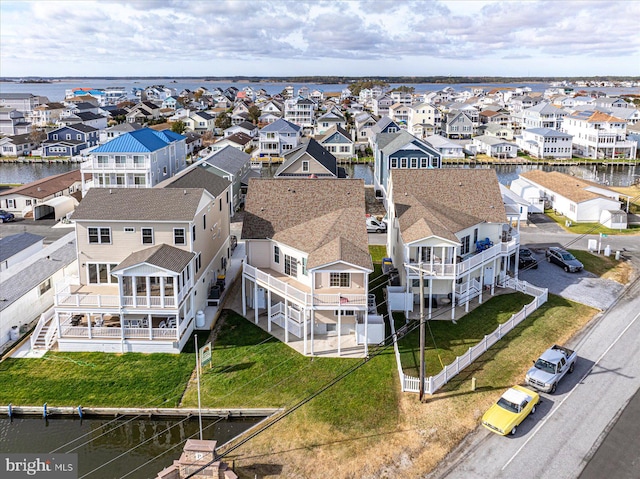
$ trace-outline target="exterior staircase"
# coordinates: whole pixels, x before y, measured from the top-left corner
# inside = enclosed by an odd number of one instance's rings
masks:
[[[31,348],[34,350],[50,350],[57,340],[57,330],[53,322],[54,316],[52,307],[51,309],[41,315],[41,317],[31,337]]]

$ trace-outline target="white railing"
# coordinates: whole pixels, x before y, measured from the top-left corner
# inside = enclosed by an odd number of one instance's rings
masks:
[[[139,296],[135,297],[135,304],[133,296],[123,296],[121,305],[120,296],[114,295],[83,294],[59,293],[55,295],[55,302],[56,306],[78,307],[89,307],[87,306],[117,308],[122,307],[145,308],[150,307],[158,309],[165,308],[175,308],[175,298],[167,295],[164,299],[164,307],[162,304],[161,297],[152,295],[149,299],[145,296]]]
[[[351,305],[362,306],[367,305],[367,294],[313,294],[314,301],[314,305],[318,305],[347,306]]]
[[[455,361],[448,365],[437,375],[425,378],[425,392],[432,394],[448,382],[452,378],[478,358],[505,335],[513,329],[548,300],[548,290],[531,285],[525,281],[509,278],[505,283],[511,288],[535,296],[534,300],[510,318],[507,322],[500,324],[496,330],[485,336],[481,342],[474,346],[469,348],[467,352],[460,356],[456,357]],[[419,392],[419,379],[401,373],[400,378],[403,391],[412,392]]]
[[[288,329],[289,332],[299,338],[302,338],[304,334],[304,318],[301,312],[289,306],[288,308],[287,323],[287,327],[285,327],[285,308],[283,303],[279,302],[271,308],[271,312],[270,319],[272,323],[274,323],[284,329]],[[309,324],[310,320],[307,320],[307,324]]]
[[[177,335],[175,328],[151,328],[151,337],[149,328],[130,328],[124,327],[124,339],[168,339],[175,340]],[[121,338],[123,334],[123,328],[119,327],[91,327],[91,338]],[[76,326],[62,325],[62,337],[76,337],[89,338],[89,328],[85,326]],[[49,328],[54,330],[56,328]]]
[[[101,162],[95,159],[86,161],[81,164],[81,170],[88,170],[112,169],[123,170],[149,170],[151,166],[150,160],[148,160],[141,162],[128,161],[124,162],[114,162],[116,161]]]
[[[467,284],[466,282],[456,285],[456,299],[459,304],[465,303],[467,300],[471,300],[478,296],[481,290],[481,284],[479,280],[474,278],[469,282],[469,286],[467,289]]]
[[[40,318],[31,336],[30,340],[31,348],[33,349],[39,336],[47,323],[52,320],[55,311],[53,307],[41,314]]]
[[[279,293],[289,299],[293,299],[298,303],[304,306],[310,305],[309,296],[308,294],[260,270],[250,265],[244,263],[243,270],[246,276],[268,287],[272,291]]]

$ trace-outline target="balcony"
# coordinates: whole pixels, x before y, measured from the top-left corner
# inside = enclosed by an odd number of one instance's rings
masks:
[[[151,169],[151,164],[149,160],[141,161],[136,161],[130,160],[122,162],[113,160],[105,161],[99,161],[94,158],[87,160],[81,164],[81,170],[85,171],[102,170],[114,170],[121,171],[128,170],[143,171]]]
[[[358,307],[367,307],[367,294],[360,293],[361,288],[340,288],[339,292],[329,293],[323,291],[336,291],[328,288],[318,289],[316,294],[311,294],[310,287],[288,276],[270,269],[261,270],[245,263],[243,269],[244,276],[282,297],[294,302],[303,307],[310,307],[332,309],[339,307],[345,308]]]

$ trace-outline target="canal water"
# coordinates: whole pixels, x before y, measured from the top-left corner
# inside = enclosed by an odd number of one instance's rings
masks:
[[[11,420],[6,417],[0,419],[0,450],[4,453],[74,453],[78,455],[78,478],[115,479],[121,478],[138,479],[153,478],[161,470],[179,458],[185,441],[190,438],[199,439],[197,417],[188,419],[108,418],[83,419],[66,417],[44,419],[37,417],[15,417]],[[203,419],[203,439],[215,439],[221,445],[259,422],[263,418],[216,419]]]

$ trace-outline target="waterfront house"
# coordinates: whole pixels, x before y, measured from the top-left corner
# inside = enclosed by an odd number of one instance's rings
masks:
[[[574,113],[564,118],[562,131],[573,136],[573,147],[576,153],[580,156],[597,159],[603,158],[636,159],[637,147],[635,142],[627,140],[626,133],[627,123],[623,120],[599,111],[588,110]]]
[[[90,173],[93,178],[92,183],[83,183],[85,190],[93,186],[115,188],[149,188],[174,175],[186,167],[186,138],[169,130],[158,131],[148,128],[125,133],[93,149],[88,160],[82,163],[81,168],[83,178]]]
[[[483,153],[493,158],[513,158],[517,157],[518,146],[513,143],[497,137],[486,135],[473,137],[472,143],[475,148],[477,153]]]
[[[441,126],[443,134],[448,138],[453,139],[467,139],[471,138],[474,132],[474,124],[471,118],[465,112],[459,111],[455,111],[443,115],[442,118],[442,126]]]
[[[258,135],[259,130],[257,126],[252,123],[248,121],[244,121],[240,123],[232,126],[224,130],[224,136],[227,137],[233,135],[237,133],[241,133],[255,139]]]
[[[30,93],[20,93],[0,92],[0,107],[4,107],[17,110],[23,113],[26,118],[30,116],[33,109],[41,104],[50,102],[47,97],[34,95]]]
[[[28,134],[31,130],[32,125],[25,117],[24,113],[13,108],[7,107],[0,107],[0,134],[5,135],[11,135]]]
[[[71,156],[75,156],[79,154],[84,150],[92,147],[98,144],[99,136],[99,130],[94,127],[78,123],[57,128],[48,132],[47,137],[43,144],[42,153],[42,157]]]
[[[307,98],[293,98],[285,101],[284,108],[284,119],[292,123],[312,132],[315,125],[315,112],[317,109],[317,105],[314,101]]]
[[[231,146],[227,146],[210,154],[198,163],[203,168],[210,172],[223,178],[231,183],[230,192],[231,190],[231,215],[233,216],[244,202],[244,191],[248,183],[247,177],[252,172],[251,167],[251,156],[238,149]]]
[[[438,151],[443,159],[465,159],[464,147],[457,143],[451,141],[440,135],[433,135],[425,137],[424,141]]]
[[[64,104],[55,102],[48,102],[50,103],[42,104],[34,108],[31,114],[31,121],[34,126],[43,127],[55,124],[65,110],[66,108]]]
[[[572,136],[564,132],[548,128],[530,128],[522,131],[521,136],[516,137],[516,143],[520,149],[537,158],[544,159],[548,158],[567,159],[572,159]]]
[[[278,120],[262,128],[259,132],[259,157],[282,157],[283,154],[291,150],[299,145],[302,137],[302,128],[284,119],[278,119]]]
[[[69,233],[51,244],[43,247],[42,240],[38,240],[31,246],[19,253],[20,261],[2,270],[0,277],[0,289],[3,299],[0,303],[0,348],[17,335],[21,336],[31,329],[54,304],[54,285],[73,271],[77,271],[75,237],[75,233]],[[42,328],[37,328],[32,338],[32,346]],[[35,347],[39,347],[45,340],[43,335]],[[2,254],[4,258],[6,244],[2,244]],[[52,310],[48,315],[49,321],[52,316]],[[16,236],[29,235],[27,232]]]
[[[40,144],[32,140],[31,134],[20,134],[22,135],[17,135],[0,138],[0,156],[25,156],[30,155],[32,150],[38,147]]]
[[[547,128],[561,131],[563,120],[569,113],[569,112],[552,104],[545,102],[541,102],[534,106],[523,110],[522,113],[522,120],[524,129],[539,128]]]
[[[356,157],[355,148],[355,144],[349,133],[340,126],[336,125],[326,131],[323,137],[318,140],[319,144],[338,159],[344,160],[351,159]]]
[[[617,212],[621,209],[620,193],[610,189],[603,185],[555,171],[551,172],[545,172],[541,170],[534,170],[521,174],[511,184],[510,189],[534,206],[550,208],[574,222],[600,222],[604,211]],[[624,227],[626,227],[626,213],[624,219]]]
[[[424,299],[427,318],[431,318],[435,307],[451,308],[451,319],[455,314],[455,306],[464,304],[467,312],[469,300],[481,296],[485,285],[494,293],[494,287],[503,283],[506,279],[508,270],[513,266],[517,274],[517,258],[511,263],[512,256],[518,251],[519,240],[504,207],[497,177],[493,169],[455,169],[392,170],[390,176],[388,199],[388,214],[387,249],[394,265],[399,270],[400,286],[389,287],[388,300],[393,310],[403,310],[407,314],[420,306],[419,269],[421,265],[424,279]],[[518,224],[518,214],[514,214],[512,219]]]
[[[412,109],[410,105],[405,104],[401,103],[395,103],[389,107],[388,114],[389,118],[393,120],[400,127],[405,130],[409,130],[409,120],[411,113]]]
[[[389,94],[385,93],[375,97],[371,100],[372,106],[372,110],[373,114],[379,117],[388,116],[390,107],[396,102],[393,99]]]
[[[69,277],[55,285],[55,305],[53,311],[42,318],[38,336],[47,337],[46,348],[57,342],[58,351],[145,352],[179,353],[195,328],[196,312],[205,310],[210,287],[215,284],[219,274],[224,274],[229,256],[229,226],[228,182],[207,172],[193,169],[164,188],[91,188],[74,214],[78,268],[76,277]]]
[[[50,216],[57,220],[65,216],[74,209],[78,202],[76,198],[80,197],[82,189],[82,176],[78,169],[44,178],[6,190],[0,191],[0,207],[14,214],[16,218],[25,218],[44,219]]]
[[[437,168],[442,168],[442,157],[440,152],[424,141],[419,139],[405,131],[405,130],[395,132],[379,133],[375,136],[373,151],[374,161],[374,183],[376,194],[386,198],[388,189],[388,184],[390,172],[395,169],[408,169],[415,170]]]
[[[421,103],[412,107],[409,113],[408,124],[408,131],[418,137],[425,138],[419,133],[423,133],[425,129],[423,125],[431,125],[432,133],[428,133],[426,136],[439,133],[441,125],[441,114],[440,110],[430,103]]]
[[[336,157],[328,151],[314,139],[311,138],[306,141],[303,141],[299,146],[283,155],[283,162],[274,174],[274,178],[308,177],[319,178],[345,178],[346,174],[343,168],[338,167]]]
[[[376,124],[376,120],[368,113],[364,112],[355,116],[354,120],[356,136],[355,135],[355,140],[360,143],[368,143],[371,136],[372,129]]]
[[[508,126],[503,126],[496,124],[488,123],[490,124],[480,125],[477,130],[478,135],[483,135],[492,136],[506,140],[514,140],[514,132],[510,125]]]
[[[243,315],[288,344],[297,343],[297,350],[305,355],[366,356],[368,342],[379,342],[384,336],[382,322],[369,320],[368,294],[369,276],[373,269],[368,243],[365,221],[364,181],[360,179],[251,179],[249,183],[242,234],[245,240],[246,256],[242,276],[242,293]]]

